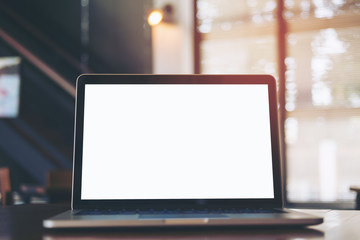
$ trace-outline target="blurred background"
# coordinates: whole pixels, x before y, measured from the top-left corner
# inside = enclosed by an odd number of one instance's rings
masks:
[[[51,200],[52,189],[68,189],[70,185],[69,174],[72,164],[75,81],[80,73],[182,73],[227,74],[265,73],[274,75],[277,80],[278,86],[282,155],[286,204],[290,207],[311,207],[354,208],[356,193],[349,190],[351,186],[360,185],[360,0],[135,0],[50,0],[0,0],[0,168],[0,186],[3,204],[33,203]]]

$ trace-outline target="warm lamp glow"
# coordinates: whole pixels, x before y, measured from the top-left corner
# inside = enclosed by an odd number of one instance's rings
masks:
[[[158,10],[156,10],[152,11],[149,15],[148,20],[149,25],[153,26],[157,25],[161,22],[163,18],[163,14],[162,12]]]

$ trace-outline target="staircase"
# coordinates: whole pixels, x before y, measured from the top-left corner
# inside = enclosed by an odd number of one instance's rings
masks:
[[[73,129],[74,120],[75,84],[76,79],[79,74],[92,72],[101,73],[151,73],[151,29],[146,23],[145,14],[152,4],[149,0],[126,1],[112,0],[93,0],[89,1],[75,0],[50,1],[45,0],[0,0],[0,57],[7,56],[17,56],[21,57],[20,72],[21,79],[20,88],[20,102],[19,115],[15,118],[0,118],[0,167],[4,166],[10,168],[13,189],[17,189],[21,183],[45,185],[46,173],[50,170],[64,170],[72,168]]]
[[[49,38],[5,5],[0,2],[0,57],[7,56],[17,56],[21,57],[20,70],[21,81],[20,86],[20,100],[19,115],[15,118],[0,118],[0,166],[6,166],[10,167],[13,189],[17,189],[21,183],[45,185],[46,174],[49,170],[64,169],[72,169],[72,157],[74,110],[75,82],[77,76],[81,73],[90,71],[78,61],[78,53],[70,54],[67,50],[60,47]]]

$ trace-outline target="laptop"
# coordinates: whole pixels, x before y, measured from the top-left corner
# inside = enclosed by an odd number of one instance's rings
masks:
[[[74,146],[73,186],[71,210],[65,212],[43,221],[43,227],[48,228],[138,227],[237,226],[302,226],[322,223],[323,218],[283,209],[281,178],[276,83],[275,79],[269,75],[124,75],[84,74],[77,79],[77,85]]]

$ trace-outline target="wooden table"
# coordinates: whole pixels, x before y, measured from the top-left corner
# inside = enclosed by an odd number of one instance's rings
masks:
[[[16,206],[0,207],[0,239],[41,239],[48,240],[89,239],[173,239],[193,239],[197,240],[214,239],[218,240],[223,239],[342,239],[347,240],[356,239],[360,239],[360,211],[324,210],[302,210],[315,215],[324,216],[325,220],[323,224],[306,228],[277,228],[273,229],[229,228],[219,228],[167,229],[102,229],[80,230],[50,230],[42,228],[42,220],[65,210],[70,207],[63,205],[38,204],[40,205],[20,205]]]

